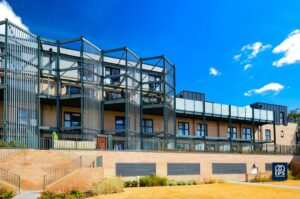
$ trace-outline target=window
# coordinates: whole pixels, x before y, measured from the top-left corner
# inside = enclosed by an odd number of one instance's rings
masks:
[[[94,79],[94,65],[90,63],[84,63],[84,68],[83,72],[84,74],[83,78],[84,80],[93,81]]]
[[[235,139],[237,138],[237,132],[236,127],[230,127],[232,128],[228,127],[228,138]],[[230,128],[231,130],[231,138],[230,135]]]
[[[81,117],[80,113],[65,112],[64,115],[64,127],[79,127],[81,124]]]
[[[149,75],[149,83],[150,81],[149,86],[149,90],[151,91],[155,91],[160,92],[161,90],[161,84],[159,83],[154,83],[157,82],[161,81],[161,78],[158,76],[153,75]]]
[[[207,126],[206,124],[197,124],[196,132],[196,136],[199,137],[203,137],[205,134],[207,137],[207,130],[206,132]]]
[[[284,136],[284,131],[282,129],[280,134],[283,139]]]
[[[265,140],[271,140],[271,133],[269,129],[265,129]]]
[[[153,132],[153,120],[149,119],[143,119],[142,124],[143,125],[142,128],[143,133],[150,134],[154,133]]]
[[[279,120],[280,124],[282,124],[284,123],[284,113],[282,112],[280,112],[280,122]]]
[[[189,123],[187,122],[178,122],[178,135],[181,136],[188,136],[189,134]]]
[[[251,128],[243,128],[243,139],[247,140],[251,140],[251,136],[252,138],[251,133]]]
[[[116,68],[106,67],[105,70],[105,76],[107,77],[111,76],[110,78],[106,78],[106,83],[112,85],[119,85],[120,83],[120,69]]]
[[[115,130],[121,130],[125,129],[125,117],[117,116],[115,118]]]
[[[66,89],[67,95],[78,94],[80,94],[81,89],[82,88],[73,86],[67,85],[66,84]]]

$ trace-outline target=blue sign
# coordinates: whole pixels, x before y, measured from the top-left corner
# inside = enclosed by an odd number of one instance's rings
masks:
[[[273,162],[272,165],[272,180],[277,181],[287,180],[288,178],[288,163],[284,162]]]

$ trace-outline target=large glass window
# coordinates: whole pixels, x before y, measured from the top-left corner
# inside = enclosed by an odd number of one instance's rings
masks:
[[[271,131],[269,129],[265,129],[265,140],[271,140]]]
[[[155,91],[160,92],[161,90],[161,84],[159,83],[154,83],[157,82],[161,81],[161,80],[160,76],[150,75],[149,76],[149,83],[150,81],[149,86],[149,90],[151,91]]]
[[[279,120],[280,124],[284,124],[284,113],[282,112],[280,112],[280,122]]]
[[[143,125],[142,127],[143,133],[148,134],[152,134],[153,132],[153,120],[149,119],[143,119],[142,123]]]
[[[64,127],[79,127],[81,124],[81,117],[80,113],[69,112],[65,112],[64,115]]]
[[[106,67],[105,70],[105,75],[106,77],[111,76],[110,78],[106,78],[106,83],[112,85],[119,85],[120,83],[120,69],[116,68]]]
[[[80,94],[81,89],[82,88],[73,86],[67,85],[66,86],[66,94],[69,95],[76,94]]]
[[[236,127],[228,127],[228,138],[230,138],[230,131],[231,133],[231,139],[236,139],[237,137],[237,131]]]
[[[94,80],[94,65],[90,63],[85,63],[84,75],[83,79],[85,80],[92,81]]]
[[[199,137],[204,137],[205,134],[207,137],[207,132],[206,128],[207,130],[207,125],[205,124],[199,124],[198,122],[196,129],[196,136]]]
[[[178,135],[181,136],[188,136],[189,134],[189,123],[187,122],[178,122]]]
[[[125,129],[125,117],[117,116],[115,118],[115,129],[117,130],[121,130]]]
[[[251,140],[251,136],[252,138],[251,133],[251,128],[243,128],[243,139],[247,140]]]

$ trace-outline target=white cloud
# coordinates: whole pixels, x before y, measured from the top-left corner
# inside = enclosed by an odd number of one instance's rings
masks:
[[[261,42],[257,41],[257,42],[243,46],[241,50],[247,54],[249,60],[252,59],[258,55],[256,54],[258,54],[263,51],[269,48],[271,48],[271,45],[269,44],[263,45]]]
[[[298,29],[290,33],[286,39],[284,41],[274,48],[272,52],[275,54],[284,53],[283,57],[282,58],[278,60],[273,62],[273,65],[277,67],[281,67],[285,65],[292,64],[300,61],[300,30]]]
[[[21,27],[27,31],[29,31],[29,28],[24,24],[23,23],[21,17],[20,17],[14,12],[12,8],[8,3],[7,1],[3,0],[4,1],[0,1],[0,21],[2,21],[6,19],[6,18],[12,22],[13,23]],[[4,34],[5,30],[4,26],[0,26],[0,34]]]
[[[278,83],[275,83],[274,82],[267,84],[260,88],[256,89],[252,89],[244,93],[244,96],[250,96],[254,94],[264,94],[270,92],[274,92],[275,96],[276,95],[283,89],[284,89],[284,86]]]
[[[216,68],[212,67],[210,67],[209,72],[210,75],[216,76],[221,75],[221,71],[220,73]]]
[[[244,70],[247,70],[252,67],[252,64],[247,64],[244,66]]]
[[[242,55],[243,54],[236,54],[236,56],[235,54],[233,58],[234,60],[235,61],[239,61],[239,60]]]

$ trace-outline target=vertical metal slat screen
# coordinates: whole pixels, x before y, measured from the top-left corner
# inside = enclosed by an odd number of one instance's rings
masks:
[[[15,142],[19,145],[29,148],[35,148],[39,137],[37,130],[37,88],[38,46],[37,37],[13,25],[8,22],[7,25],[6,55],[5,74],[6,72],[5,81],[6,86],[5,89],[5,112],[4,119],[5,139],[10,142]]]
[[[84,137],[88,139],[93,139],[96,134],[100,133],[101,127],[101,108],[102,92],[100,84],[102,71],[101,58],[101,50],[91,44],[88,41],[84,40],[82,41],[83,49],[82,55],[83,57],[83,100],[83,108],[82,112],[83,122],[83,129]]]

